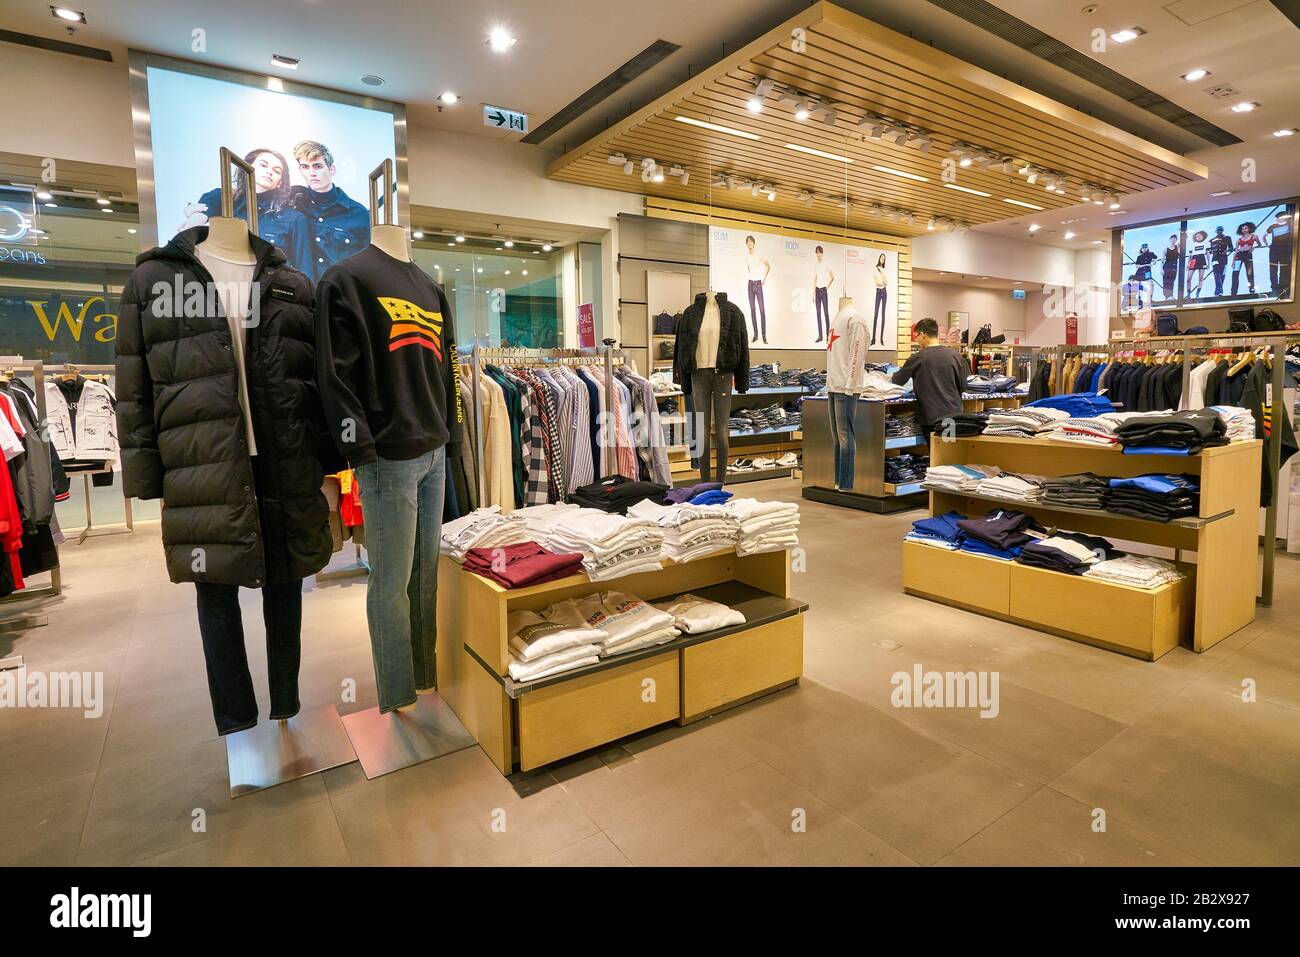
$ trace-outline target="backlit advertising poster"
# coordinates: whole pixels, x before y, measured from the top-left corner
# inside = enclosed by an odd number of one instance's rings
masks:
[[[147,97],[149,157],[140,157],[141,133],[137,119],[137,157],[141,179],[142,214],[150,207],[156,236],[146,238],[164,244],[178,232],[204,223],[221,212],[219,149],[224,146],[254,166],[260,236],[283,250],[287,260],[316,282],[329,266],[364,248],[369,242],[368,174],[385,160],[399,156],[395,120],[401,105],[320,91],[271,78],[208,69],[198,70],[183,62],[133,53],[133,78]],[[248,208],[243,173],[232,166],[233,215],[243,219]],[[143,187],[152,179],[152,205]],[[405,164],[395,164],[400,176]]]
[[[746,314],[751,349],[824,349],[826,333],[844,295],[852,298],[859,314],[872,322],[872,349],[896,351],[898,268],[897,253],[861,244],[845,244],[728,227],[713,227],[710,231],[710,275],[713,289],[724,292]]]

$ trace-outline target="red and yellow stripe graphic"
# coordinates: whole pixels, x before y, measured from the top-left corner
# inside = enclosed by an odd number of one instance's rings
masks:
[[[441,313],[423,309],[409,301],[390,297],[379,297],[379,301],[388,314],[392,322],[390,333],[389,352],[408,346],[418,346],[431,350],[440,361],[443,357],[441,336],[443,321]]]

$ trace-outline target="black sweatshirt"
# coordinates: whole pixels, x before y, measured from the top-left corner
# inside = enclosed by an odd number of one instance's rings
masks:
[[[318,379],[327,422],[336,445],[354,467],[377,459],[408,460],[461,440],[463,416],[454,329],[450,307],[442,289],[413,262],[401,262],[372,245],[327,269],[316,289],[316,328]]]
[[[892,376],[892,382],[899,385],[905,384],[909,379],[914,379],[914,390],[925,424],[935,429],[943,419],[961,414],[964,410],[962,394],[966,379],[966,366],[960,354],[953,349],[937,345],[924,348],[913,354],[901,369]]]

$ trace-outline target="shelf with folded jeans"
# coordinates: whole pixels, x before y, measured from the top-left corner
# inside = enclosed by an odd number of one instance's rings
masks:
[[[607,583],[575,576],[511,590],[477,575],[468,574],[447,554],[439,558],[437,657],[439,692],[501,773],[532,769],[668,722],[684,724],[799,681],[803,668],[803,604],[791,597],[790,551],[788,547],[744,555],[731,548],[682,563],[666,558],[662,570],[632,574]],[[636,613],[641,602],[657,605],[689,594],[742,611],[746,622],[694,634],[664,634],[656,622],[644,645],[607,629],[605,651],[627,642],[627,650],[600,655],[585,647],[571,653],[598,659],[552,674],[515,682],[509,666],[520,657],[517,641],[512,647],[510,621],[552,622],[541,613],[569,602],[584,608],[599,601],[602,618],[619,621],[623,612]]]
[[[923,462],[927,439],[918,434],[915,400],[885,401],[837,394],[830,396],[810,396],[803,398],[803,498],[867,511],[888,512],[919,506],[921,472],[915,466]]]
[[[1258,560],[1258,478],[1262,443],[1256,440],[1204,447],[1198,453],[1178,458],[1175,479],[1167,479],[1172,460],[1160,454],[1125,454],[1117,447],[1066,441],[995,436],[977,436],[932,442],[929,484],[951,483],[947,486],[930,490],[930,514],[989,512],[998,509],[1024,512],[1046,527],[1065,526],[1074,532],[1104,537],[1140,552],[1171,549],[1180,569],[1191,569],[1183,588],[1191,591],[1191,612],[1184,618],[1179,608],[1166,604],[1163,611],[1178,620],[1179,639],[1196,651],[1204,651],[1251,622],[1255,617]],[[1046,606],[1031,614],[1002,612],[1022,621],[1034,620],[1042,630],[1087,640],[1090,630],[1097,644],[1147,657],[1160,647],[1154,636],[1149,648],[1120,647],[1111,613],[1080,605],[1083,593],[1071,598],[1065,585],[1055,585],[1050,592],[1057,604],[1051,620]],[[935,569],[904,566],[907,590],[943,601],[954,598],[954,589],[967,595],[962,604],[973,605],[965,584],[927,578]],[[1036,500],[1010,499],[1001,495],[1033,495],[1011,481],[999,495],[984,495],[977,487],[989,473],[1029,477],[1038,483]],[[1170,495],[1175,506],[1168,519],[1146,501],[1133,502],[1147,495]],[[1134,605],[1124,596],[1115,606],[1137,615],[1143,629],[1149,608]],[[1184,500],[1184,481],[1198,486],[1193,512],[1187,514],[1191,499]],[[1140,514],[1122,514],[1094,507],[1099,495],[1107,508],[1119,505]],[[953,469],[970,469],[969,486],[952,477]],[[1093,584],[1092,602],[1101,594]],[[959,574],[953,565],[944,574]],[[1105,477],[1105,490],[1096,484]]]

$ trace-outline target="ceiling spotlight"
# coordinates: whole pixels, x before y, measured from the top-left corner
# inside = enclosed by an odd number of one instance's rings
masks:
[[[812,207],[814,200],[814,194],[807,190],[803,190],[798,195],[798,200],[806,207]]]
[[[1009,175],[1014,171],[1015,165],[1015,160],[1011,157],[1003,157],[1001,160],[1001,171],[1005,174]]]
[[[457,243],[462,244],[466,242],[466,237],[463,235],[456,235],[453,240]]]
[[[684,170],[679,179],[680,181],[680,185],[684,187],[688,185],[690,175],[688,170]]]
[[[1202,68],[1195,68],[1182,75],[1183,80],[1189,82],[1196,82],[1210,75],[1210,70]]]
[[[629,159],[624,162],[623,167],[623,172],[629,175],[634,172],[635,165],[633,161]]]
[[[503,247],[507,248],[513,248],[514,244],[515,243],[511,240],[508,239],[503,242]]]
[[[621,152],[611,154],[606,161],[612,165],[622,165],[627,161],[625,155]]]
[[[550,252],[553,248],[552,244],[548,243],[544,243],[542,247],[542,252]]]
[[[454,105],[459,101],[459,96],[455,93],[449,90],[442,93],[439,98],[440,102],[446,105]]]
[[[1032,233],[1036,232],[1041,229],[1041,224],[1031,224],[1028,228],[1028,232]]]
[[[272,64],[279,67],[292,70],[298,69],[300,63],[299,59],[279,54],[273,54],[271,58]]]
[[[665,175],[661,168],[656,167],[656,168],[650,180],[655,183],[663,183],[665,179]]]
[[[963,152],[960,156],[960,166],[964,168],[971,166],[973,161],[973,157],[971,153],[967,152]]]
[[[833,108],[827,108],[824,112],[822,120],[823,124],[829,127],[834,127],[838,116],[837,111]]]
[[[889,127],[884,124],[877,124],[872,127],[869,135],[873,139],[880,140]]]
[[[803,121],[807,120],[811,114],[812,107],[810,101],[806,98],[798,100],[794,110],[794,117],[796,120]]]
[[[1273,132],[1272,135],[1279,138],[1285,137],[1289,137],[1296,134],[1297,130],[1295,129],[1280,129]]]
[[[927,231],[933,231],[936,227],[936,221],[934,217],[930,217],[927,224]]]
[[[1259,103],[1251,101],[1243,101],[1232,106],[1231,111],[1238,113],[1244,113],[1251,112],[1259,107]]]
[[[777,193],[775,189],[769,189],[767,196],[768,201],[775,202],[777,198]]]
[[[760,185],[756,182],[751,185],[751,195],[753,198],[757,198],[761,190]]]
[[[901,129],[892,134],[896,145],[904,145],[910,135],[909,131],[905,129]]]
[[[929,136],[920,136],[917,141],[917,148],[923,154],[931,151],[933,144]]]
[[[1147,32],[1140,27],[1133,27],[1120,30],[1109,35],[1114,42],[1123,44],[1129,42],[1138,38]]]
[[[37,200],[44,201],[49,201],[53,199],[53,194],[46,190],[42,189],[37,191],[35,195]]]
[[[1039,173],[1037,169],[1031,168],[1027,177],[1027,182],[1031,185],[1036,184],[1039,176]]]
[[[96,203],[102,206],[107,206],[111,204],[111,201],[105,193],[100,192],[96,194]]]
[[[1118,199],[1112,196],[1110,200],[1109,207],[1112,210],[1118,210],[1121,208],[1121,204]]]
[[[420,230],[416,230],[412,232],[412,238],[418,240],[424,238],[424,233]]]
[[[503,53],[508,51],[517,41],[504,27],[496,26],[491,29],[489,35],[487,42],[491,50],[496,53]]]
[[[772,89],[774,84],[772,79],[764,78],[757,81],[753,95],[749,99],[747,105],[750,112],[757,113],[761,111],[765,99]]]
[[[133,227],[128,227],[127,232],[130,234],[135,234],[137,233],[137,229]]]
[[[1074,238],[1076,234],[1071,231],[1067,231],[1064,235],[1064,239],[1068,241]]]
[[[66,21],[73,22],[86,23],[85,13],[65,7],[50,5],[49,7],[51,14],[55,17]]]

